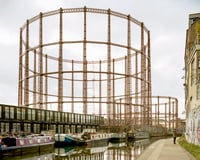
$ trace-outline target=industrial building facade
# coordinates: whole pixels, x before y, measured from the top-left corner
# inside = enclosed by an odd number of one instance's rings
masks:
[[[185,91],[186,123],[186,137],[188,141],[197,145],[200,145],[200,137],[197,135],[200,135],[200,13],[195,13],[197,14],[190,14],[189,17],[189,26],[187,30],[186,36],[185,55]]]

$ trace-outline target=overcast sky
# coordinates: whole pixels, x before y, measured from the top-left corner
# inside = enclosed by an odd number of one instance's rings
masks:
[[[44,12],[59,9],[60,7],[65,8],[83,7],[84,6],[94,8],[110,9],[121,13],[128,14],[140,21],[144,22],[145,26],[150,30],[151,36],[151,50],[152,72],[152,95],[169,96],[178,98],[179,104],[179,114],[184,110],[184,88],[183,86],[184,80],[180,78],[184,77],[184,58],[185,42],[186,30],[188,27],[188,15],[194,13],[200,12],[200,0],[36,0],[32,1],[24,0],[0,0],[0,103],[5,104],[17,105],[18,98],[18,66],[19,44],[19,29],[26,21],[28,19],[39,14],[40,12]]]

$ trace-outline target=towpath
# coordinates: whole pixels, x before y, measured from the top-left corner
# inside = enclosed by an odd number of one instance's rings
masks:
[[[168,139],[162,139],[157,141],[153,143],[145,149],[143,153],[136,159],[138,160],[196,160],[193,156],[178,144],[179,143],[173,144],[172,138]]]

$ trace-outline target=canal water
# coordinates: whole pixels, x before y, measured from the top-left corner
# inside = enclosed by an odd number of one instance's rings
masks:
[[[158,139],[145,139],[143,140],[133,141],[118,143],[110,143],[106,146],[100,147],[91,148],[83,147],[71,147],[59,148],[55,148],[53,153],[46,153],[41,155],[38,153],[33,154],[35,155],[24,155],[13,157],[1,157],[0,159],[5,160],[136,160],[139,155],[143,152],[145,148],[153,142],[157,140]]]

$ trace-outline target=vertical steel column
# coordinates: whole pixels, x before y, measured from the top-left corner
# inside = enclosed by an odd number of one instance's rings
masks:
[[[23,60],[21,59],[23,59],[22,55],[23,55],[22,51],[23,53],[22,44],[22,28],[20,28],[20,37],[19,52],[19,75],[18,79],[19,77],[18,88],[18,106],[22,106],[22,98],[23,98],[22,94],[23,82],[22,78],[23,70],[22,64]]]
[[[26,46],[25,50],[26,48],[25,57],[25,74],[24,79],[25,77],[24,86],[24,106],[26,106],[27,107],[29,103],[29,20],[27,20],[26,27],[26,44],[25,48]]]
[[[175,126],[174,127],[175,119],[175,113],[174,115],[175,110],[174,106],[174,102],[172,102],[172,126],[173,130]]]
[[[155,118],[155,125],[157,125],[157,104],[155,104],[155,114],[154,112],[155,116],[154,114]]]
[[[63,61],[62,63],[63,59],[63,48],[62,44],[63,36],[63,26],[62,13],[63,11],[61,7],[60,10],[60,19],[59,34],[59,56],[58,71],[58,111],[63,111]]]
[[[86,21],[87,20],[86,17],[87,9],[88,8],[84,7],[84,33],[83,48],[83,113],[86,114],[87,114],[87,57],[86,42],[87,44],[86,39],[87,33],[86,35],[87,30]]]
[[[113,72],[112,77],[113,81],[112,79],[112,89],[113,87],[112,94],[112,98],[113,104],[112,108],[114,109],[112,109],[113,115],[113,126],[115,124],[116,118],[116,113],[115,104],[116,106],[115,99],[115,73],[114,75],[115,71],[115,59],[112,60],[113,64],[113,68],[112,66],[113,71],[111,72]]]
[[[99,114],[101,117],[102,111],[102,89],[101,91],[102,85],[102,80],[101,73],[102,75],[101,66],[101,59],[99,62]]]
[[[113,119],[111,107],[111,26],[110,22],[111,18],[110,13],[111,15],[110,11],[111,12],[109,8],[107,12],[108,14],[108,24],[107,37],[108,35],[107,39],[108,37],[107,42],[108,40],[107,45],[107,110],[109,122],[109,126],[110,124],[110,119]]]
[[[169,109],[168,112],[169,110],[169,115],[168,119],[169,123],[169,129],[171,129],[171,98],[169,96],[169,104],[168,102],[169,106],[168,105]]]
[[[132,90],[131,79],[131,30],[130,15],[128,15],[127,20],[127,99],[128,115],[128,122],[130,125],[132,118],[132,101],[131,94]]]
[[[159,125],[160,121],[159,123],[160,115],[160,97],[158,95],[157,99],[158,101],[157,100],[158,107],[158,111],[157,113],[158,117],[158,121],[157,119],[158,123],[157,121],[158,127]]]
[[[119,108],[120,112],[119,110],[120,118],[120,125],[122,125],[122,101],[120,97],[120,110]]]
[[[165,119],[164,117],[165,121],[165,128],[167,128],[167,122],[166,124],[167,120],[167,104],[165,102]]]
[[[39,92],[39,109],[43,109],[43,32],[42,34],[43,30],[43,15],[44,14],[40,13],[40,17],[39,32],[39,75],[40,73],[39,78],[39,88],[38,86]]]
[[[37,72],[37,59],[36,52],[38,51],[34,50],[34,70],[33,85],[33,108],[36,108],[37,104],[36,105],[37,100],[36,97],[37,99],[36,95],[37,97],[36,91],[37,93],[37,84],[36,86],[37,82],[37,76],[36,78]]]
[[[116,107],[116,119],[117,121],[116,126],[120,127],[118,126],[120,126],[119,115],[119,102],[117,102],[115,103]]]
[[[176,126],[174,127],[178,128],[179,127],[178,124],[178,101],[179,100],[175,99],[175,103],[176,111],[175,116],[176,122]]]
[[[71,85],[72,89],[71,87],[71,92],[72,96],[71,94],[72,99],[71,110],[72,113],[74,113],[74,60],[72,60],[72,70],[71,75],[72,81],[71,79],[72,83]]]
[[[45,107],[46,111],[48,108],[48,57],[49,56],[45,55]]]
[[[146,66],[146,62],[144,50],[144,25],[145,24],[141,23],[141,99],[142,111],[142,115],[143,119],[142,120],[142,124],[145,125],[147,124],[146,107],[146,69],[145,71]]]
[[[139,104],[138,97],[139,92],[138,91],[138,77],[139,79],[138,75],[139,77],[138,72],[138,54],[136,51],[135,60],[135,73],[136,77],[135,80],[135,102],[136,106],[134,106],[134,123],[135,125],[138,124],[139,117],[139,113],[138,104]]]
[[[124,114],[125,124],[127,124],[128,118],[128,114],[127,116],[128,111],[127,102],[127,87],[128,89],[127,84],[128,84],[127,79],[127,56],[125,56],[124,61],[125,61],[124,68],[125,77],[123,78],[125,78],[124,81],[125,88],[124,89],[124,95],[125,95],[124,99],[125,97],[124,102]]]
[[[149,120],[148,124],[151,125],[152,125],[152,110],[151,105],[152,107],[152,93],[151,78],[151,50],[150,45],[151,47],[150,42],[150,31],[148,31],[148,36],[147,34],[148,38],[148,43],[147,41],[148,45],[147,43],[148,47],[148,69],[147,67],[148,73],[148,80],[147,78],[148,82],[148,99],[147,97],[148,103],[148,120]]]

